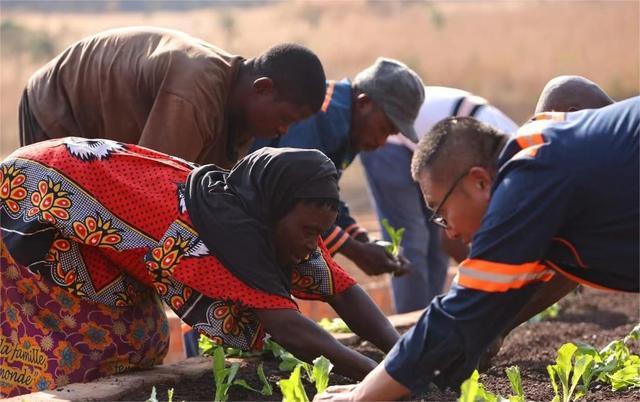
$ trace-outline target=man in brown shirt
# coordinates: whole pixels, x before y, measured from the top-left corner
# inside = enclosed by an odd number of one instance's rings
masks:
[[[306,118],[319,110],[325,95],[325,75],[318,57],[305,47],[289,44],[279,45],[252,59],[232,55],[204,41],[177,31],[147,27],[134,27],[107,31],[84,39],[72,45],[34,74],[27,83],[20,106],[20,139],[22,145],[58,137],[75,136],[90,138],[106,138],[126,143],[137,144],[199,163],[213,163],[229,168],[241,157],[253,138],[275,137],[284,134],[291,123]]]

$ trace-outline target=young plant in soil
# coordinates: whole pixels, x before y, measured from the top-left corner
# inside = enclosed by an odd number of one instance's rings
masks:
[[[405,228],[396,229],[391,226],[386,218],[382,220],[382,224],[389,237],[391,241],[390,245],[386,246],[387,251],[388,251],[395,257],[399,256],[400,251],[400,247],[403,235],[405,231]]]
[[[515,394],[514,396],[510,396],[508,400],[511,402],[526,402],[526,400],[522,386],[522,383],[519,366],[512,366],[505,369],[511,387]]]
[[[240,366],[238,363],[234,363],[228,368],[226,367],[225,360],[225,356],[223,348],[214,348],[213,359],[213,371],[216,388],[215,397],[215,402],[223,402],[228,400],[228,390],[232,385]]]
[[[256,393],[266,396],[272,395],[273,391],[272,387],[267,380],[264,371],[262,362],[257,368],[257,375],[262,384],[262,389],[257,389],[252,387],[243,379],[236,379],[237,374],[240,366],[238,363],[233,363],[228,369],[226,366],[226,356],[225,351],[229,349],[232,355],[237,356],[237,349],[229,348],[224,348],[211,343],[215,346],[210,347],[208,339],[201,338],[199,344],[204,355],[213,356],[213,369],[215,385],[216,389],[215,394],[215,401],[227,401],[229,389],[233,386],[239,386]]]
[[[573,360],[574,354],[578,347],[572,343],[565,343],[559,348],[555,365],[548,365],[547,368],[551,381],[553,390],[555,395],[552,402],[569,402],[571,399],[581,379],[587,383],[591,380],[586,378],[589,374],[593,359],[592,355],[584,354],[577,354]],[[576,400],[583,396],[587,389],[580,389],[573,400]],[[556,380],[557,375],[562,388],[562,398],[558,392],[558,386]]]
[[[520,371],[518,366],[512,366],[505,369],[512,391],[516,394],[506,398],[493,393],[487,390],[483,384],[479,380],[479,374],[477,370],[474,371],[470,377],[461,386],[459,402],[525,402],[526,400],[522,387]]]
[[[599,351],[589,344],[577,342],[577,347],[576,356],[591,356],[593,364],[589,366],[583,376],[583,390],[580,395],[584,394],[588,389],[593,378],[594,380],[610,385],[613,391],[617,391],[625,389],[640,388],[640,356],[633,354],[630,348],[631,344],[640,340],[640,323],[623,339],[614,340]]]
[[[260,394],[264,396],[271,396],[273,393],[273,389],[271,385],[266,378],[264,372],[263,363],[260,363],[257,369],[257,375],[262,383],[263,387],[259,390],[252,387],[243,379],[239,379],[234,381],[234,385],[239,385],[246,389]]]
[[[298,365],[307,364],[298,359],[278,344],[270,339],[268,339],[264,342],[263,353],[271,353],[274,357],[280,361],[278,368],[282,371],[287,371],[289,372],[295,369]]]
[[[328,387],[329,379],[329,375],[334,365],[322,355],[313,361],[313,367],[306,363],[301,363],[296,366],[288,379],[280,380],[278,384],[283,395],[283,402],[310,402],[302,383],[302,369],[307,375],[309,381],[315,384],[317,394],[321,393]]]

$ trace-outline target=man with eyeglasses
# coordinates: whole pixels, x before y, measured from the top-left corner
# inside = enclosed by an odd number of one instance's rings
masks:
[[[356,387],[332,390],[315,400],[395,400],[412,392],[424,392],[430,383],[456,388],[473,371],[486,348],[507,330],[520,315],[559,276],[590,286],[638,293],[640,280],[638,270],[640,235],[639,178],[640,96],[601,108],[570,113],[547,113],[539,115],[510,140],[502,133],[471,118],[450,118],[441,122],[420,142],[412,163],[412,175],[419,183],[428,205],[437,213],[433,220],[445,227],[448,235],[472,243],[470,257],[461,264],[458,277],[448,294],[436,298],[411,330],[404,335],[379,366]]]
[[[382,229],[382,222],[385,218],[392,227],[405,229],[402,243],[403,253],[413,267],[406,275],[391,277],[391,284],[393,300],[396,313],[402,313],[424,309],[436,295],[443,294],[451,257],[459,263],[468,255],[468,247],[458,241],[447,239],[438,226],[429,222],[431,214],[425,206],[423,197],[418,186],[411,177],[411,160],[417,144],[401,134],[396,134],[389,137],[384,145],[380,149],[359,153],[379,223]],[[438,86],[424,86],[425,98],[413,126],[418,139],[424,137],[435,124],[446,117],[455,116],[469,116],[510,134],[514,134],[519,128],[506,114],[483,98],[462,89]],[[391,240],[385,232],[381,230],[385,240]]]

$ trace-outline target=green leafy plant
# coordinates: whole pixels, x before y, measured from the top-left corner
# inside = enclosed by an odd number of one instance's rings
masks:
[[[271,339],[267,339],[264,344],[263,353],[271,353],[275,358],[280,360],[278,368],[282,371],[292,371],[297,365],[302,364],[307,364],[298,359],[285,349]]]
[[[283,402],[308,402],[309,399],[302,384],[302,369],[307,375],[309,381],[315,383],[316,393],[321,393],[328,387],[329,381],[329,375],[334,365],[323,355],[313,360],[313,366],[303,362],[297,365],[294,369],[289,379],[284,380],[280,380],[278,384],[283,395]]]
[[[498,402],[499,400],[497,395],[485,389],[484,385],[479,380],[479,374],[477,370],[475,370],[470,377],[462,383],[460,390],[460,396],[458,399],[459,402]]]
[[[583,376],[582,389],[579,394],[584,394],[588,389],[592,380],[595,380],[610,385],[613,391],[631,388],[640,388],[640,356],[633,354],[629,346],[632,343],[640,340],[640,323],[624,338],[613,341],[599,351],[592,346],[587,344],[578,342],[576,355],[583,355],[590,356],[594,363],[589,367]]]
[[[264,396],[271,396],[273,392],[272,386],[271,385],[266,378],[263,367],[263,363],[260,364],[257,369],[257,373],[258,377],[261,381],[263,387],[259,390],[250,386],[244,379],[239,379],[234,381],[232,385],[237,385],[254,392],[262,394]]]
[[[387,246],[386,248],[392,255],[396,257],[399,255],[402,238],[405,231],[405,228],[394,229],[389,223],[386,218],[382,220],[382,224],[389,237],[391,241],[391,245]]]
[[[225,360],[225,355],[222,347],[214,348],[213,359],[213,367],[215,384],[216,388],[215,397],[215,402],[223,402],[228,400],[228,392],[232,385],[239,369],[239,363],[234,363],[228,368],[226,367]]]
[[[529,319],[529,322],[534,323],[545,321],[554,318],[558,316],[561,309],[559,303],[555,303],[533,317]]]
[[[329,332],[336,333],[351,333],[351,330],[344,321],[340,318],[328,319],[330,318],[322,318],[317,324],[324,329]]]
[[[198,341],[198,346],[202,355],[207,356],[214,356],[214,351],[218,348],[223,348],[226,357],[244,357],[255,356],[258,354],[256,353],[244,351],[240,349],[229,347],[223,347],[218,344],[214,343],[211,339],[206,336],[201,334]]]
[[[280,380],[278,383],[283,396],[283,402],[309,402],[309,399],[303,386],[302,383],[301,373],[302,365],[297,365],[293,370],[289,378]]]
[[[317,393],[322,393],[328,387],[329,381],[329,375],[333,367],[333,365],[328,359],[323,356],[320,356],[313,361],[313,366],[311,375],[310,379],[315,385]]]
[[[566,402],[570,401],[581,379],[584,384],[585,378],[582,377],[589,369],[593,362],[593,357],[588,354],[577,354],[573,360],[574,355],[578,348],[574,343],[565,343],[559,348],[555,365],[548,365],[547,368],[555,395],[552,402]],[[556,380],[556,375],[559,380],[562,388],[562,399],[560,397]],[[578,393],[573,400],[576,400],[583,396],[586,389],[582,392]]]
[[[524,402],[526,401],[522,387],[520,372],[518,366],[511,366],[505,370],[510,382],[511,388],[516,395],[510,396],[508,399],[488,391],[479,379],[479,374],[476,369],[469,378],[461,384],[460,396],[458,401],[463,402]]]
[[[515,395],[509,397],[509,402],[525,402],[526,400],[522,386],[520,371],[518,366],[512,366],[505,369],[508,378],[512,389]]]

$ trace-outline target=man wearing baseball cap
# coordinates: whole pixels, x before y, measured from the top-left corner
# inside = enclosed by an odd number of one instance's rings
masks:
[[[326,96],[320,112],[305,120],[292,125],[284,136],[269,140],[256,140],[252,147],[253,151],[265,146],[317,149],[326,154],[334,163],[340,175],[360,151],[374,150],[384,145],[388,136],[400,132],[415,143],[417,138],[413,125],[424,99],[424,87],[420,77],[403,63],[389,58],[378,58],[375,63],[359,73],[351,83],[348,79],[327,82]],[[334,254],[339,251],[369,275],[377,275],[389,272],[399,274],[406,270],[405,260],[393,258],[382,246],[370,241],[366,231],[358,225],[350,215],[347,205],[342,201],[336,225],[322,236],[330,252]]]

